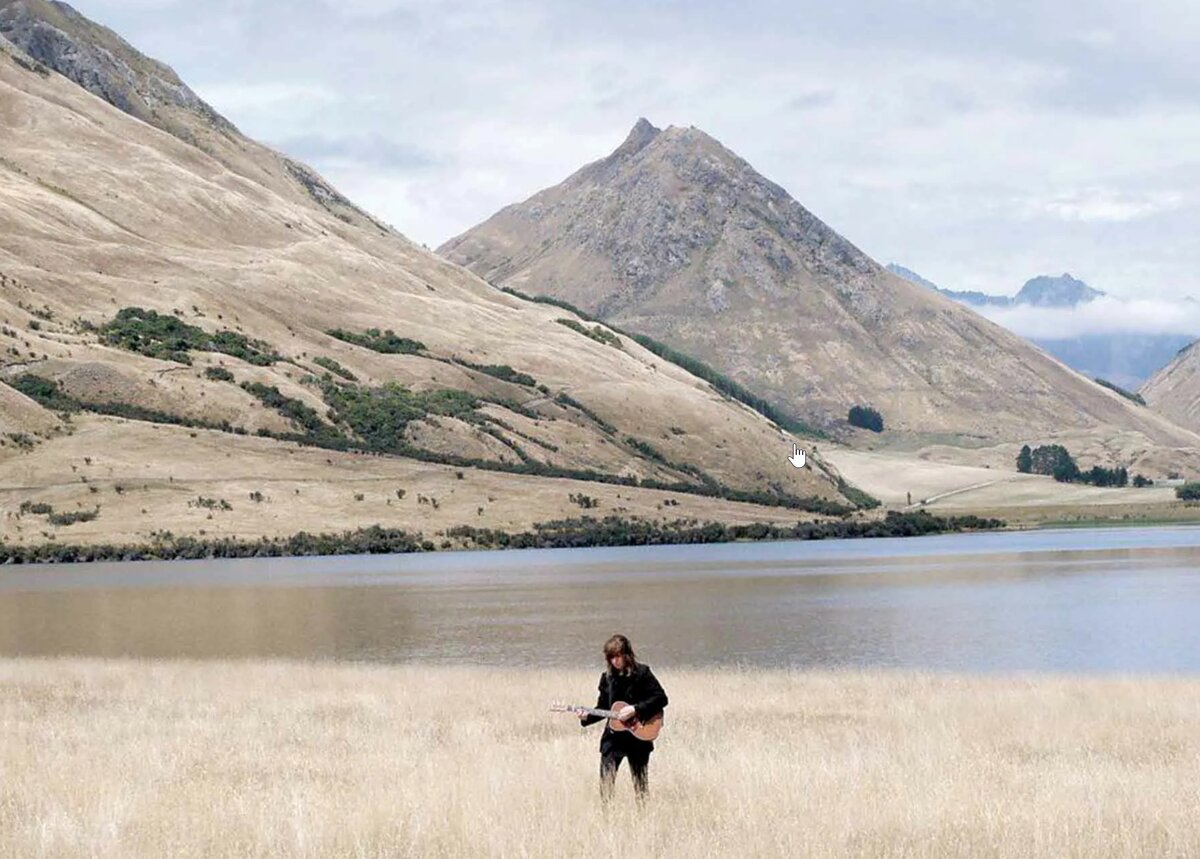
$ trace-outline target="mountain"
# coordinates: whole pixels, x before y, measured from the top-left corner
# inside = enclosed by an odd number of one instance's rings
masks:
[[[888,272],[713,138],[694,128],[658,129],[642,118],[614,153],[586,166],[562,182],[500,212],[438,249],[494,284],[567,301],[612,324],[651,337],[704,360],[791,415],[842,432],[851,406],[870,405],[883,414],[887,436],[937,440],[1018,440],[1065,431],[1117,427],[1143,435],[1150,444],[1194,445],[1197,439],[1075,373],[1030,344],[957,303]]]
[[[1059,276],[1038,276],[1027,281],[1022,287],[1012,301],[1013,305],[1026,305],[1040,307],[1072,307],[1091,301],[1104,295],[1103,292],[1093,289],[1083,282],[1065,273]]]
[[[1200,431],[1200,341],[1195,341],[1180,349],[1169,363],[1151,376],[1138,392],[1154,410],[1164,415],[1181,426]]]
[[[47,0],[0,0],[0,34],[40,65],[56,71],[117,108],[196,147],[236,173],[250,179],[295,202],[315,201],[328,212],[350,222],[386,230],[308,167],[242,136],[236,127],[196,95],[169,66],[143,55],[113,32],[87,19],[66,3]]]
[[[1178,351],[1192,341],[1191,336],[1167,333],[1108,332],[1057,338],[1033,337],[1027,338],[1073,369],[1090,378],[1101,378],[1133,391],[1172,359]],[[888,265],[888,270],[968,306],[1009,308],[1018,307],[1073,308],[1106,295],[1067,274],[1057,277],[1041,276],[1028,280],[1014,297],[944,289],[911,270],[893,263]]]
[[[891,262],[886,268],[891,272],[911,282],[928,288],[959,302],[978,307],[1008,307],[1025,306],[1062,308],[1076,306],[1106,295],[1067,273],[1057,276],[1038,276],[1027,281],[1014,297],[998,296],[975,291],[959,291],[943,288],[908,268]]]
[[[958,291],[942,288],[912,270],[894,263],[889,263],[886,267],[888,271],[909,281],[928,288],[959,302],[973,306],[1008,306],[1012,300],[1005,296],[995,296],[976,291]]]
[[[311,170],[244,137],[169,71],[62,3],[0,1],[0,382],[0,506],[0,541],[143,542],[164,535],[250,536],[333,531],[377,523],[407,528],[456,546],[450,527],[524,529],[543,521],[588,515],[743,522],[808,518],[846,503],[842,480],[813,450],[808,469],[787,465],[793,442],[770,420],[639,344],[568,312],[508,295],[374,222]]]

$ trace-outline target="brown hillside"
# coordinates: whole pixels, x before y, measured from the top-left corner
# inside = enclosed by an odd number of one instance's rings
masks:
[[[1153,410],[1182,426],[1200,432],[1200,347],[1200,340],[1181,350],[1170,363],[1161,369],[1145,382],[1139,392]]]

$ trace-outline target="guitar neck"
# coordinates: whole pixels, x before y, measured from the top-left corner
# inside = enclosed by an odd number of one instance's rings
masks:
[[[551,709],[577,713],[581,715],[591,715],[609,719],[617,717],[617,711],[608,709],[601,709],[578,706],[560,706],[551,707]]]
[[[616,718],[617,712],[613,710],[590,708],[581,708],[580,712],[605,718]]]

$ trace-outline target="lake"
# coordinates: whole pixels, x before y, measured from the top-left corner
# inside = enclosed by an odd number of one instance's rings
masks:
[[[614,631],[629,634],[643,659],[655,665],[894,668],[981,672],[1200,673],[1200,527],[1078,529],[943,535],[916,538],[375,556],[0,567],[0,654],[390,661],[584,667],[600,667],[599,645]]]

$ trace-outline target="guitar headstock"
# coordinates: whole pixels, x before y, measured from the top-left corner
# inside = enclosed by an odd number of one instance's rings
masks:
[[[560,702],[551,703],[549,710],[557,712],[565,712],[580,713],[588,708],[577,705],[573,705]]]

